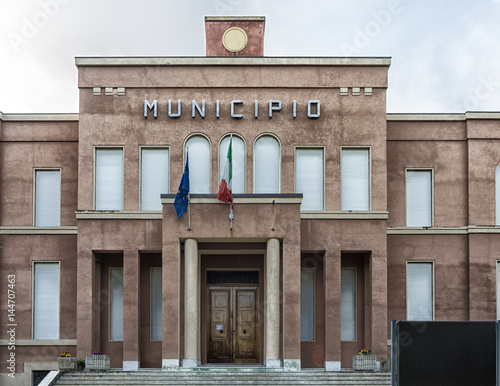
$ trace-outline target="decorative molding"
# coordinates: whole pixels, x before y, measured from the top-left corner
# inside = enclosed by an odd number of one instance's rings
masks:
[[[265,16],[205,16],[205,21],[265,21]]]
[[[391,57],[234,57],[229,57],[75,57],[75,66],[163,66],[167,65],[174,66],[237,66],[378,66],[389,67],[391,63]]]
[[[302,201],[302,194],[235,194],[233,197],[234,204],[300,204]],[[222,202],[217,199],[215,194],[194,194],[190,196],[190,204],[212,204],[229,205]],[[173,204],[175,198],[175,194],[164,194],[161,196],[162,204]]]
[[[162,211],[76,211],[76,220],[95,220],[99,219],[104,220],[110,220],[114,219],[123,220],[162,220]]]
[[[48,340],[24,339],[16,339],[16,346],[77,346],[77,339],[70,339]],[[6,346],[10,344],[8,339],[0,339],[0,346]]]
[[[0,229],[0,234],[3,235],[77,235],[77,226],[46,227],[22,226],[2,226]]]
[[[487,120],[489,119],[500,120],[500,112],[466,112],[465,115],[468,120]]]
[[[464,235],[468,234],[468,227],[430,227],[426,228],[408,227],[387,227],[387,235],[444,235]]]
[[[500,233],[500,226],[468,226],[468,233],[471,234],[496,234]]]
[[[465,121],[466,119],[465,114],[461,113],[439,114],[425,113],[421,114],[415,113],[387,113],[387,121]]]
[[[11,122],[20,121],[79,121],[79,114],[75,114],[63,113],[59,114],[55,113],[47,114],[18,114],[14,113],[6,114],[5,113],[0,116],[1,121],[13,121]]]
[[[387,220],[389,215],[389,211],[301,211],[300,219],[319,219],[352,220]]]

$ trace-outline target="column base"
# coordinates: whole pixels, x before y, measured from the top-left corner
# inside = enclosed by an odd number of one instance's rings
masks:
[[[179,360],[177,359],[162,359],[162,370],[167,371],[175,371],[179,370]]]
[[[280,368],[281,366],[281,361],[278,359],[269,359],[265,361],[265,366],[269,368]]]
[[[123,361],[123,371],[138,371],[139,367],[139,361]]]
[[[325,370],[328,371],[341,371],[341,362],[339,361],[325,361]]]
[[[197,367],[198,365],[198,361],[195,359],[183,359],[182,363],[182,367],[186,368],[190,368]]]
[[[299,359],[284,359],[284,370],[287,371],[300,371],[301,369],[301,360]]]

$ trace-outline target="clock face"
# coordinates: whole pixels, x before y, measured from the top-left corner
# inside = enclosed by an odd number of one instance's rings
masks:
[[[224,46],[228,51],[236,53],[242,51],[246,47],[248,39],[246,34],[241,28],[233,27],[226,30],[223,36],[222,41]]]

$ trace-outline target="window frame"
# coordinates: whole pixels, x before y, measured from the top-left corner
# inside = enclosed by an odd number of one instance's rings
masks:
[[[349,270],[354,271],[354,292],[355,290],[354,299],[354,332],[355,336],[353,340],[342,340],[342,321],[341,310],[342,300],[340,303],[340,317],[341,321],[340,325],[341,333],[341,342],[357,342],[359,337],[358,336],[358,271],[357,267],[341,267],[341,276],[342,274],[342,270]],[[342,296],[342,293],[339,294]]]
[[[167,192],[163,193],[170,193],[170,188],[171,184],[170,183],[171,155],[170,146],[166,145],[140,145],[139,148],[139,211],[146,211],[150,212],[152,211],[161,213],[162,209],[158,210],[142,210],[143,180],[143,171],[142,167],[143,159],[142,155],[143,150],[167,150],[168,154],[168,167]],[[161,203],[161,198],[159,198],[159,199]]]
[[[255,139],[253,145],[253,194],[261,194],[255,192],[256,180],[256,155],[255,146],[260,138],[268,136],[273,138],[277,141],[279,148],[279,157],[278,174],[279,172],[278,181],[278,190],[277,194],[281,194],[281,187],[282,165],[282,144],[279,138],[275,135],[271,133],[260,133]]]
[[[59,171],[59,225],[51,226],[52,227],[61,227],[62,221],[62,167],[56,167],[52,168],[50,167],[34,167],[33,170],[33,227],[47,227],[43,225],[37,225],[37,219],[36,215],[37,207],[37,180],[36,175],[37,177],[37,172],[41,171],[42,172],[46,171],[51,172]]]
[[[115,211],[119,211],[124,210],[125,200],[125,145],[94,145],[93,148],[93,194],[93,207],[95,211],[106,211],[110,210]],[[122,187],[122,210],[106,209],[96,209],[97,193],[97,154],[98,150],[118,150],[118,149],[122,151]]]
[[[247,144],[245,139],[241,135],[231,132],[222,135],[219,141],[218,146],[218,182],[217,186],[219,186],[222,178],[221,168],[225,165],[221,165],[221,157],[224,157],[224,161],[227,157],[227,150],[224,155],[221,152],[221,147],[222,141],[226,138],[231,136],[236,137],[242,140],[244,148],[243,163],[243,168],[244,174],[243,181],[243,193],[235,193],[238,194],[242,194],[246,193],[247,185],[247,180],[246,182],[247,176]],[[233,160],[234,158],[234,145],[233,147]],[[234,172],[233,175],[234,177]]]
[[[197,136],[200,136],[207,140],[209,148],[209,160],[208,169],[209,173],[208,182],[209,184],[207,193],[200,193],[203,194],[211,194],[212,192],[212,142],[210,138],[206,135],[200,132],[195,132],[186,137],[183,144],[183,161],[182,165],[181,174],[179,177],[180,182],[180,177],[183,174],[186,162],[186,156],[187,144],[190,139]],[[190,190],[192,184],[190,180]],[[197,194],[199,193],[194,193]]]
[[[347,212],[358,211],[372,211],[372,145],[347,145],[345,146],[340,146],[340,171],[339,169],[340,177],[340,209]],[[368,209],[343,209],[342,201],[343,193],[342,195],[343,187],[342,162],[343,154],[343,150],[367,150],[368,154]]]
[[[161,272],[161,273],[163,277],[163,269],[160,265],[160,267],[151,267],[150,270],[150,341],[153,342],[162,342],[162,339],[156,340],[158,339],[153,339],[153,279],[153,271],[156,270]],[[161,309],[163,315],[163,301],[162,294],[161,295]],[[163,279],[161,280],[162,288],[162,292],[163,294]],[[162,324],[163,326],[163,322],[162,320]]]
[[[302,339],[302,335],[300,341],[303,342],[315,342],[317,339],[316,329],[317,319],[316,315],[317,311],[316,302],[317,298],[316,289],[316,267],[301,267],[301,276],[303,271],[307,270],[312,271],[313,281],[312,287],[313,305],[313,315],[312,319],[313,331],[313,338],[311,339]],[[301,310],[301,315],[302,313],[302,308]],[[301,292],[301,296],[302,298],[302,294]]]
[[[435,319],[435,286],[435,260],[407,260],[406,263],[406,273],[405,271],[406,279],[405,283],[406,287],[406,300],[405,304],[406,312],[406,320],[411,321],[408,316],[408,304],[409,300],[408,289],[409,291],[408,284],[408,265],[413,264],[420,264],[424,263],[433,265],[431,270],[432,276],[432,281],[431,279],[432,285],[432,321],[436,320]],[[415,322],[420,322],[419,320]]]
[[[31,338],[34,340],[61,340],[61,261],[57,260],[33,260],[31,266],[32,271],[31,289],[32,287],[31,296]],[[58,312],[58,337],[55,339],[48,339],[44,338],[40,339],[35,337],[35,270],[37,264],[58,264],[59,272],[59,281]]]
[[[122,270],[122,303],[124,303],[124,289],[125,285],[124,280],[124,270],[123,266],[114,266],[108,268],[108,291],[109,295],[108,304],[108,342],[123,342],[124,338],[125,330],[123,325],[122,330],[123,335],[121,340],[112,339],[111,334],[111,316],[112,300],[111,277],[111,270]],[[122,323],[124,323],[124,304],[122,304]]]
[[[495,224],[496,226],[500,226],[500,163],[496,165],[495,172]]]
[[[418,167],[420,168],[406,167],[405,170],[405,227],[414,228],[430,228],[434,227],[434,224],[435,196],[434,168],[428,167]],[[431,208],[430,212],[431,220],[431,226],[412,225],[414,226],[408,225],[408,172],[424,172],[430,172],[431,196]]]
[[[322,205],[322,209],[300,209],[300,212],[311,212],[326,211],[326,185],[325,181],[326,171],[326,163],[325,158],[326,150],[326,146],[322,145],[316,146],[312,145],[308,146],[295,145],[294,148],[294,162],[293,166],[294,186],[294,193],[297,193],[297,173],[296,169],[297,165],[297,150],[322,150],[323,160],[323,164],[322,183],[323,187],[322,191],[323,195]]]

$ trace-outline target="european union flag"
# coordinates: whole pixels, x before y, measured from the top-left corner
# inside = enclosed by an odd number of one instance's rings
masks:
[[[188,160],[188,156],[186,153],[186,163],[185,167],[178,190],[174,202],[174,206],[176,210],[178,218],[181,218],[186,212],[188,206],[189,182],[189,173]]]

